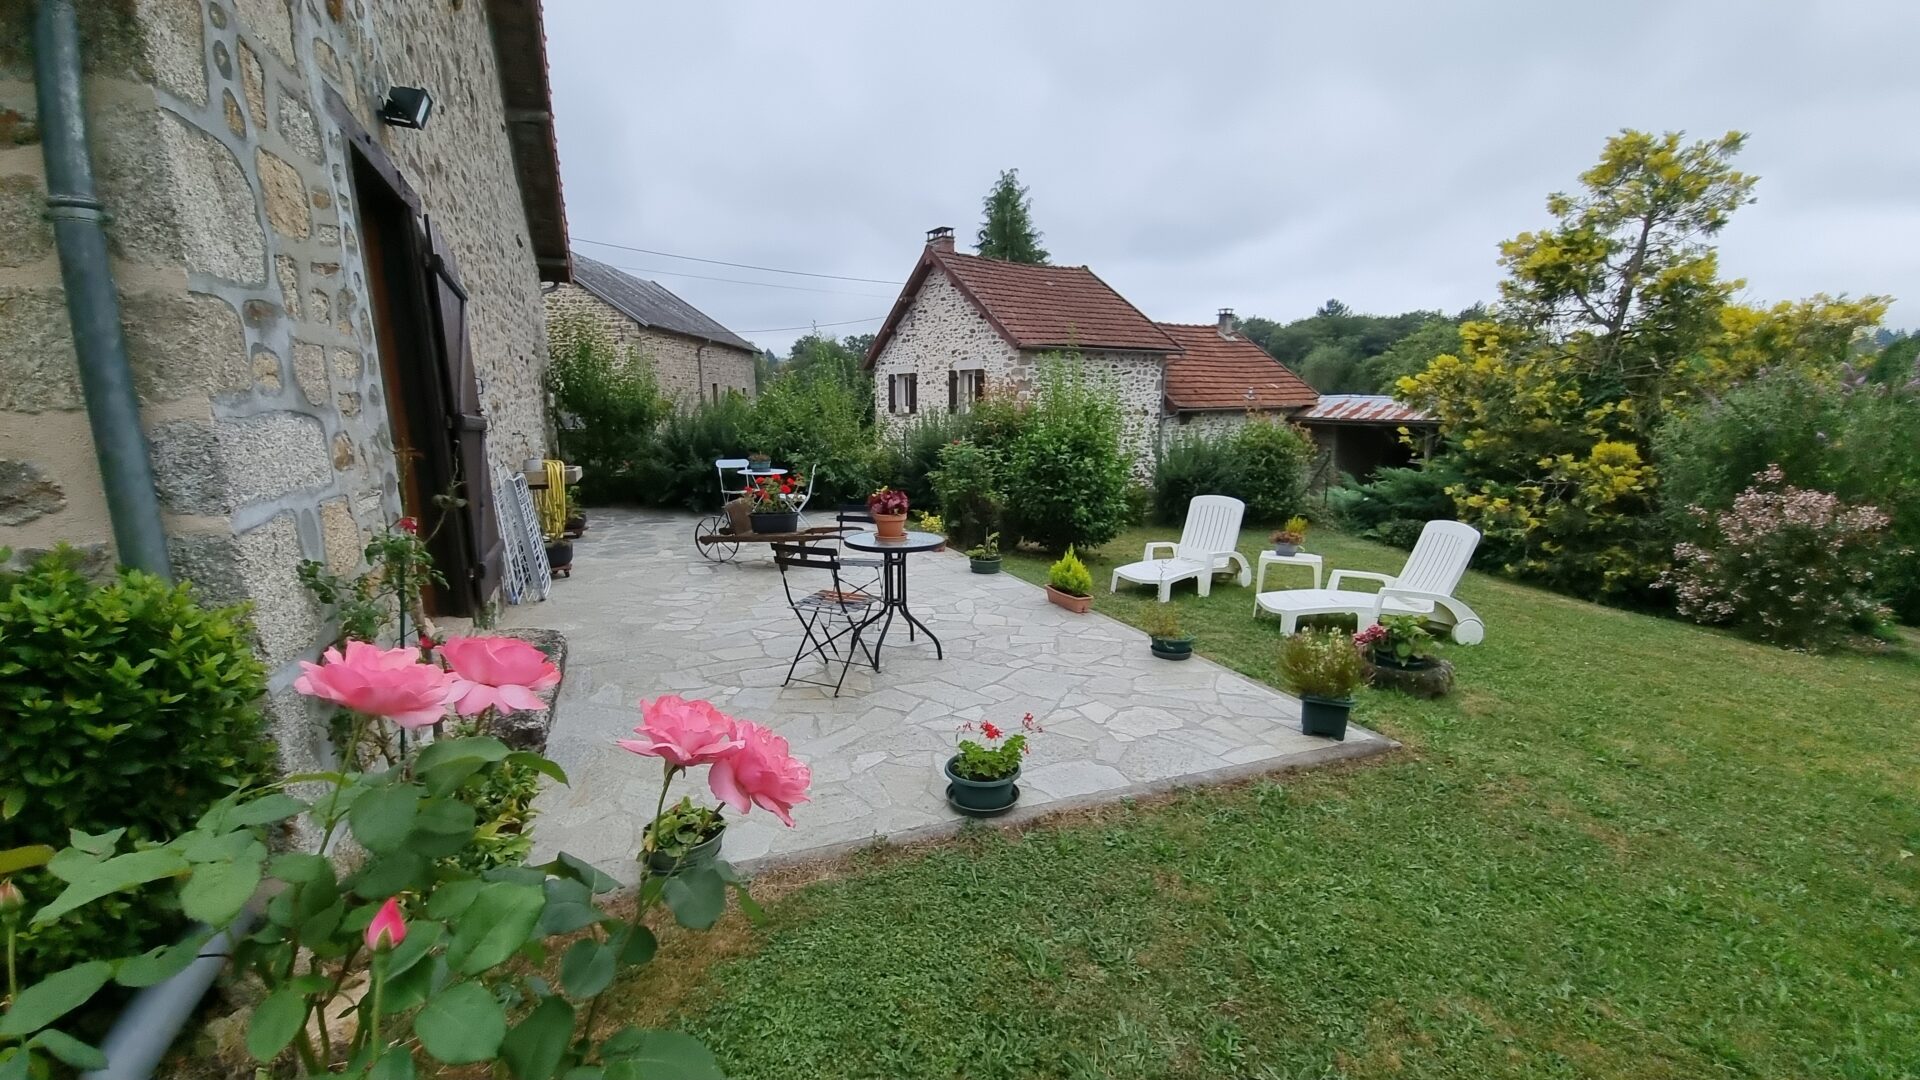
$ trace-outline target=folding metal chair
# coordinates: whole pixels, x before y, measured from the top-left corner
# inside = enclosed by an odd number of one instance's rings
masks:
[[[835,550],[824,543],[775,543],[771,545],[790,609],[802,625],[803,638],[797,648],[783,686],[798,682],[832,689],[837,698],[857,651],[877,669],[877,658],[860,636],[870,610],[878,603],[878,599],[862,591],[847,588],[840,575],[842,560]],[[795,676],[799,662],[810,656],[819,656],[829,675],[836,661],[842,670],[833,682]],[[814,590],[794,587],[793,571],[827,570],[832,587]]]
[[[885,558],[863,554],[847,555],[845,545],[838,545],[838,552],[842,568],[859,568],[863,579],[859,587],[862,591],[870,591],[880,583],[880,578],[885,566]],[[874,527],[873,518],[865,503],[842,503],[836,513],[835,523],[842,528],[842,532],[870,530]],[[871,577],[867,577],[866,571],[871,571]]]
[[[734,499],[745,495],[748,484],[748,479],[745,474],[751,463],[745,458],[721,458],[714,461],[722,505]],[[729,488],[726,474],[729,470],[741,474],[736,478],[739,488]]]

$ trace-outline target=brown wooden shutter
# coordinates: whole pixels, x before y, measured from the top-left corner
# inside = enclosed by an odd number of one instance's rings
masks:
[[[948,409],[950,414],[958,412],[959,396],[958,388],[959,376],[958,371],[950,369],[948,375]]]
[[[899,390],[899,375],[889,375],[887,379],[888,391],[888,414],[897,414],[899,410],[898,390]]]
[[[457,514],[466,561],[464,586],[449,572],[449,591],[475,611],[499,588],[504,572],[505,546],[498,520],[486,439],[487,422],[482,410],[477,376],[470,346],[467,312],[468,294],[460,282],[454,255],[431,219],[426,222],[428,292],[439,360],[446,377],[445,387],[452,406],[447,417],[458,497],[465,500],[465,507]]]
[[[906,376],[907,397],[907,410],[909,414],[917,414],[917,373],[913,373]]]
[[[978,402],[984,398],[986,381],[983,369],[975,372],[973,380],[973,401]]]

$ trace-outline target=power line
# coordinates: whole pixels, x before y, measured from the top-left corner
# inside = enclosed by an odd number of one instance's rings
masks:
[[[759,271],[846,281],[896,285],[905,284],[899,280],[878,279],[782,269],[679,254],[594,240],[573,236],[578,242],[677,259]]]
[[[882,320],[886,317],[882,315],[868,318],[824,323],[813,323],[800,326],[795,326],[733,331],[740,335],[786,331],[850,325]]]
[[[614,264],[617,269],[640,273],[673,276],[740,285],[829,294],[859,296],[877,299],[890,299],[883,295],[840,290],[796,286],[739,279]]]

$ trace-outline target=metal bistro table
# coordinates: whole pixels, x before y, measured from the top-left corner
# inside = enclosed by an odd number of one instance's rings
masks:
[[[914,639],[915,628],[925,633],[935,646],[937,659],[943,659],[943,649],[937,637],[913,615],[908,605],[907,584],[907,554],[938,550],[946,541],[942,535],[908,530],[903,540],[880,540],[873,531],[843,535],[842,542],[847,548],[883,555],[882,582],[882,604],[859,628],[862,636],[875,621],[881,621],[879,636],[872,642],[874,670],[880,670],[879,656],[897,609],[907,623],[910,641]]]

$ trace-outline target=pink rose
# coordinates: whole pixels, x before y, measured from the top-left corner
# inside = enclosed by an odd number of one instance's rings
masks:
[[[504,711],[546,709],[536,692],[553,686],[561,679],[558,669],[537,647],[514,637],[452,637],[436,646],[454,675],[455,697],[460,715],[474,715],[493,705]]]
[[[361,714],[383,717],[408,730],[430,725],[442,719],[455,691],[453,681],[440,667],[422,662],[417,649],[405,647],[383,650],[366,642],[348,641],[345,651],[327,649],[320,664],[302,661],[303,674],[293,682],[298,693],[327,700]]]
[[[364,941],[370,951],[383,952],[400,945],[406,936],[407,928],[396,898],[390,896],[381,906],[365,930]]]
[[[787,740],[761,725],[743,721],[736,726],[742,746],[714,763],[709,776],[710,788],[716,797],[737,812],[746,813],[753,804],[772,812],[790,827],[794,824],[791,814],[792,807],[808,800],[806,792],[810,782],[810,771],[806,765],[791,756]]]
[[[665,695],[651,701],[641,700],[643,722],[633,730],[642,738],[618,740],[616,744],[633,753],[658,757],[679,768],[710,764],[739,749],[743,744],[736,732],[736,721],[703,700],[687,700],[674,695]]]

